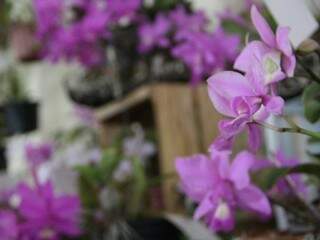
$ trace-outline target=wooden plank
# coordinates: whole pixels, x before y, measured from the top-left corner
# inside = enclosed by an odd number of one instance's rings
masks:
[[[218,125],[218,121],[222,119],[222,115],[217,112],[212,104],[208,95],[207,85],[203,84],[194,89],[194,99],[195,103],[196,115],[198,117],[200,137],[201,147],[201,151],[205,153],[207,152],[208,148],[213,141],[219,134]]]
[[[95,110],[95,115],[98,121],[104,121],[126,111],[136,105],[150,98],[151,90],[151,86],[144,86],[137,89],[124,98],[120,100],[113,102],[112,102]]]
[[[154,108],[154,112],[160,150],[160,167],[162,174],[171,173],[175,173],[175,158],[179,156],[185,156],[198,153],[200,149],[199,138],[196,123],[193,101],[192,92],[191,88],[187,85],[160,84],[162,85],[157,85],[152,88],[152,101]],[[164,182],[162,187],[164,196],[164,202],[166,210],[170,212],[176,212],[179,207],[177,201],[177,179],[171,179]]]

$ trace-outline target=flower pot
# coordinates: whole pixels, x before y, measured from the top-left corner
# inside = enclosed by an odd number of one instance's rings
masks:
[[[38,123],[38,105],[39,104],[25,101],[23,102],[13,102],[9,103],[4,106],[4,117],[5,127],[8,135],[27,133],[37,129]]]
[[[38,42],[36,38],[36,35],[33,26],[25,24],[15,24],[13,27],[12,25],[9,35],[10,48],[12,49],[14,54],[16,58],[22,61],[31,61],[39,59]]]
[[[176,240],[180,238],[181,236],[181,232],[172,224],[166,220],[161,218],[146,218],[144,219],[140,219],[128,221],[129,226],[136,232],[137,236],[141,238],[141,240]]]
[[[1,146],[0,147],[0,170],[5,170],[7,166],[6,156],[6,152],[5,147]]]
[[[108,68],[106,72],[93,77],[88,75],[80,79],[68,79],[65,83],[65,87],[68,94],[71,100],[76,103],[82,105],[92,107],[98,107],[103,105],[115,99],[116,95],[116,91],[114,85],[114,78],[113,69]]]

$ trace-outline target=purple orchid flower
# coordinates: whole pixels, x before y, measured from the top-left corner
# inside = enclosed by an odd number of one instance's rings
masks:
[[[3,240],[16,240],[18,235],[19,228],[18,227],[18,223],[16,215],[12,212],[8,210],[0,210],[0,239]]]
[[[192,14],[187,12],[187,11],[183,6],[179,6],[174,10],[170,12],[169,17],[171,21],[175,26],[177,33],[177,37],[176,37],[178,40],[180,35],[184,35],[185,32],[203,32],[206,28],[209,22],[205,15],[203,11],[197,11],[193,13]]]
[[[155,48],[158,47],[162,48],[166,48],[170,46],[170,41],[167,36],[168,33],[171,27],[171,23],[169,19],[165,16],[163,14],[159,14],[156,18],[156,19],[154,23],[146,23],[142,24],[139,28],[138,33],[140,39],[140,43],[139,50],[141,53],[145,53],[149,52]]]
[[[133,125],[132,129],[133,133],[133,135],[124,139],[122,147],[123,153],[126,158],[137,158],[141,160],[142,164],[146,164],[146,160],[156,153],[156,148],[154,144],[146,139],[145,137],[145,133],[143,129],[140,125]]]
[[[173,48],[171,50],[172,55],[183,62],[190,70],[191,74],[191,79],[190,81],[192,85],[197,85],[202,79],[206,74],[210,74],[213,72],[216,61],[214,53],[212,50],[213,47],[212,38],[210,34],[203,32],[185,32],[184,36],[184,40],[182,41]]]
[[[223,120],[219,122],[219,128],[221,136],[216,140],[211,148],[214,149],[221,150],[220,145],[227,145],[223,142],[231,142],[234,137],[245,129],[247,128],[249,132],[249,146],[255,151],[260,145],[260,129],[255,123],[255,121],[264,121],[270,114],[279,115],[283,112],[284,100],[280,97],[274,95],[271,88],[263,82],[263,79],[260,74],[256,69],[253,69],[252,74],[248,74],[245,76],[237,72],[227,71],[218,73],[209,78],[208,82],[209,94],[211,100],[217,111],[223,115],[231,118],[231,120]]]
[[[56,196],[53,190],[53,186],[49,181],[46,184],[37,186],[39,187],[33,189],[26,185],[20,185],[18,192],[21,198],[21,203],[19,207],[19,212],[21,216],[22,223],[20,225],[22,239],[47,240],[58,240],[62,237],[74,237],[79,236],[80,232],[79,220],[80,208],[80,202],[78,197],[74,196],[68,196],[64,195],[60,196]]]
[[[142,4],[142,0],[106,0],[107,2],[107,11],[109,16],[112,23],[126,23],[126,24],[131,22],[137,18],[137,13]]]
[[[101,43],[104,40],[111,36],[107,27],[110,21],[110,15],[107,11],[107,7],[103,6],[103,1],[87,1],[45,0],[34,0],[34,6],[37,22],[37,30],[39,41],[43,42],[43,47],[42,52],[45,57],[55,62],[59,60],[76,61],[87,67],[94,67],[104,62],[105,58]],[[74,7],[80,8],[85,13],[80,19],[74,17]]]
[[[285,196],[289,196],[293,195],[292,188],[293,187],[295,191],[299,192],[301,194],[306,197],[307,197],[307,188],[303,181],[302,176],[301,174],[291,174],[286,177],[287,179],[288,180],[282,179],[280,179],[271,191],[273,193],[280,194]],[[302,162],[295,158],[290,158],[286,157],[284,153],[280,150],[278,150],[278,151],[275,155],[274,160],[274,164],[271,165],[276,165],[276,167],[293,167],[297,166]],[[290,181],[291,186],[288,185],[288,181]]]
[[[35,145],[30,143],[25,146],[25,154],[28,161],[31,165],[32,166],[37,166],[49,160],[51,157],[53,153],[53,144],[49,143],[45,143],[37,145]]]
[[[244,49],[235,62],[234,67],[236,69],[245,72],[245,73],[250,72],[254,65],[262,74],[265,84],[269,84],[277,82],[289,77],[293,76],[296,64],[296,59],[289,40],[289,28],[285,27],[278,27],[275,35],[266,21],[259,12],[255,6],[252,6],[251,11],[251,18],[262,40],[263,41],[254,41],[248,44],[246,48]]]
[[[232,230],[235,224],[234,215],[237,208],[247,211],[255,213],[264,218],[268,217],[272,214],[270,204],[264,193],[257,187],[251,183],[249,173],[254,163],[254,156],[247,152],[241,152],[235,158],[231,164],[229,164],[228,158],[222,158],[219,156],[209,158],[204,155],[195,155],[191,157],[176,159],[176,168],[181,179],[182,183],[182,187],[187,196],[199,204],[194,216],[196,220],[203,218],[211,229],[215,231],[223,231],[227,232]]]

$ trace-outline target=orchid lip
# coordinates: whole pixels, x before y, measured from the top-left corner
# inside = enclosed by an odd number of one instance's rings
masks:
[[[214,216],[217,219],[221,220],[225,220],[229,218],[231,214],[231,211],[229,206],[225,201],[221,200],[220,200],[218,205],[215,211]]]

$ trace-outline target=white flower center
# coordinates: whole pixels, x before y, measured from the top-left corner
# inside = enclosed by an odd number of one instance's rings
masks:
[[[225,220],[229,218],[231,214],[230,208],[229,207],[227,203],[223,201],[220,201],[220,202],[217,207],[215,212],[214,215],[215,218],[221,220]]]
[[[281,70],[281,54],[278,52],[274,52],[272,53],[266,54],[263,59],[263,68],[265,73],[266,81],[265,83],[267,84],[271,83],[274,79],[276,74]]]
[[[54,237],[55,236],[55,232],[51,229],[50,228],[46,228],[42,230],[41,229],[39,236],[41,239],[50,239]]]
[[[16,194],[14,194],[10,197],[9,201],[9,205],[13,208],[15,209],[19,207],[21,203],[21,199],[20,195]]]

